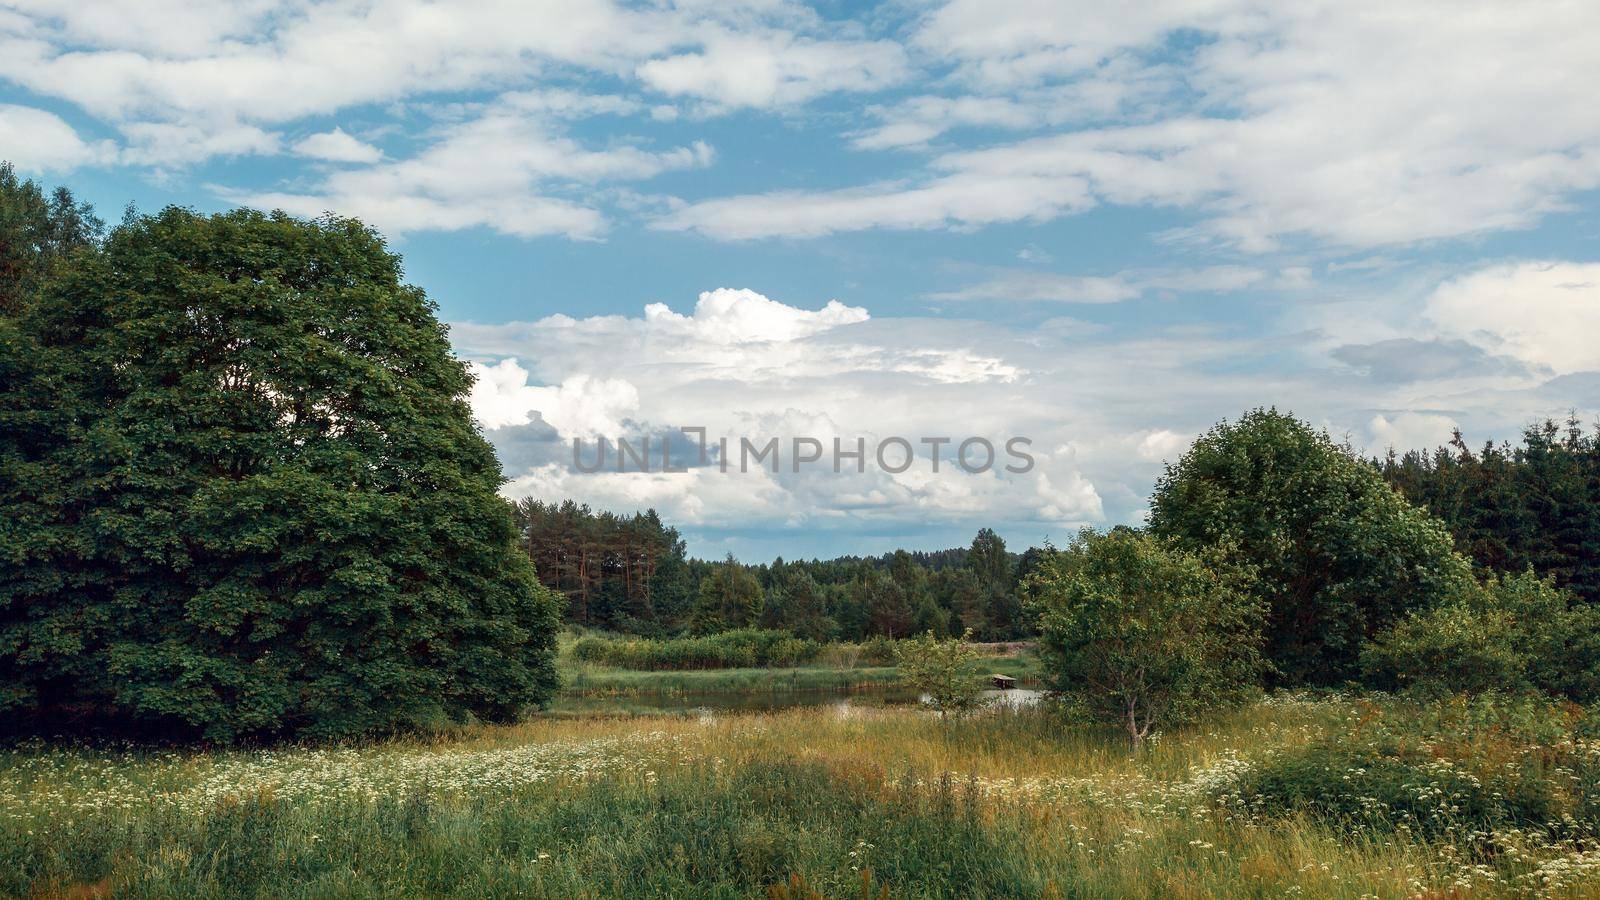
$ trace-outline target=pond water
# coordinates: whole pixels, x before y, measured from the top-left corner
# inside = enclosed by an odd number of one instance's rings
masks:
[[[555,700],[554,711],[565,713],[626,714],[680,714],[684,715],[770,711],[800,707],[832,706],[843,712],[856,708],[911,705],[923,701],[925,696],[902,686],[870,686],[847,691],[829,689],[686,693],[642,693],[622,695],[592,695],[564,693]],[[1043,696],[1043,691],[1020,688],[1007,690],[986,689],[981,693],[985,707],[1019,709],[1037,704]]]

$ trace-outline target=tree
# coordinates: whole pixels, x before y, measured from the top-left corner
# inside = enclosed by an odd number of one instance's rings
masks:
[[[1483,567],[1504,573],[1520,572],[1531,566],[1586,603],[1600,604],[1600,431],[1585,432],[1574,414],[1563,423],[1548,420],[1525,429],[1520,445],[1487,443],[1474,454],[1459,431],[1452,434],[1449,446],[1426,452],[1392,453],[1378,465],[1385,478],[1409,499],[1443,519],[1456,537],[1457,548]]]
[[[1410,689],[1432,694],[1496,691],[1538,691],[1586,704],[1600,699],[1600,607],[1574,603],[1570,594],[1556,587],[1554,578],[1539,578],[1531,569],[1520,575],[1490,578],[1483,586],[1402,619],[1365,649],[1361,659],[1368,683],[1386,690]]]
[[[971,633],[966,631],[959,639],[942,639],[929,630],[918,636],[900,641],[896,648],[899,671],[905,683],[927,696],[927,703],[939,712],[941,719],[951,713],[962,714],[977,706],[981,697],[981,685],[976,667],[978,653],[970,643]]]
[[[8,716],[90,709],[126,722],[188,729],[210,740],[282,735],[328,738],[477,718],[503,720],[547,699],[557,682],[552,657],[558,610],[519,551],[496,457],[473,422],[466,401],[470,379],[422,290],[402,284],[400,262],[373,232],[351,219],[307,221],[243,210],[211,217],[171,208],[115,228],[100,252],[82,256],[25,308],[20,326],[37,344],[44,392],[6,401],[9,415],[60,422],[31,448],[4,447],[5,466],[21,483],[5,496],[0,620],[0,700]]]
[[[1288,415],[1258,408],[1234,423],[1223,422],[1198,439],[1186,455],[1159,478],[1150,513],[1150,531],[1186,549],[1218,554],[1220,559],[1255,570],[1248,589],[1268,610],[1267,653],[1281,684],[1334,684],[1357,676],[1361,645],[1411,609],[1427,607],[1466,588],[1472,579],[1470,563],[1452,549],[1452,538],[1443,523],[1405,501],[1370,466],[1320,432]]]
[[[691,630],[697,634],[709,634],[732,629],[747,628],[756,622],[764,596],[759,582],[750,569],[737,561],[730,552],[724,562],[715,566],[700,582],[698,595],[690,619]]]
[[[1138,750],[1153,727],[1189,722],[1202,712],[1245,699],[1259,689],[1262,606],[1238,585],[1240,578],[1156,537],[1122,527],[1103,535],[1085,528],[1068,549],[1041,560],[1026,590],[1039,619],[1041,655],[1054,688],[1077,701],[1103,721],[1119,723],[1126,731],[1133,749]]]
[[[980,593],[979,602],[962,617],[964,621],[986,639],[1003,639],[1016,636],[1022,616],[1015,588],[1014,566],[1003,539],[990,528],[982,528],[976,535],[966,556],[965,567],[976,578]]]

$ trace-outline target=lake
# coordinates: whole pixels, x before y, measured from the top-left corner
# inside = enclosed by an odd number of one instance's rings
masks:
[[[606,694],[563,693],[554,701],[553,712],[573,714],[679,714],[683,715],[772,711],[799,707],[832,706],[844,711],[854,708],[910,705],[925,699],[925,695],[900,685],[884,685],[845,690],[830,689],[733,692],[693,692]],[[1006,690],[986,689],[981,694],[986,707],[1017,709],[1038,704],[1044,691],[1024,688]]]

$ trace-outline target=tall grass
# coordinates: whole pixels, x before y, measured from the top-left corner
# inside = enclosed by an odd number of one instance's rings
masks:
[[[1369,830],[1305,806],[1246,811],[1228,800],[1280,760],[1317,755],[1333,736],[1368,731],[1377,717],[1393,735],[1421,735],[1444,756],[1483,752],[1487,771],[1514,756],[1542,766],[1557,813],[1572,813],[1582,792],[1558,770],[1588,746],[1571,731],[1510,734],[1502,725],[1474,732],[1445,717],[1431,734],[1406,709],[1335,700],[1279,699],[1217,718],[1207,727],[1165,734],[1138,758],[1128,755],[1117,733],[1069,724],[1049,710],[993,713],[945,724],[912,710],[842,708],[701,719],[534,720],[514,727],[473,729],[446,740],[337,748],[178,753],[20,748],[0,754],[0,894],[22,896],[113,894],[156,896],[854,896],[957,897],[1446,896],[1455,891],[1511,895],[1593,896],[1600,888],[1600,861],[1580,838],[1524,837],[1493,854],[1457,835]]]

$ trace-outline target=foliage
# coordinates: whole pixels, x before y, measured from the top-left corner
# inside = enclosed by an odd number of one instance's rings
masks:
[[[1160,477],[1151,503],[1150,530],[1188,549],[1213,551],[1223,561],[1254,571],[1247,590],[1267,608],[1266,652],[1280,683],[1334,685],[1357,676],[1360,647],[1408,611],[1431,606],[1466,589],[1471,580],[1470,563],[1453,550],[1453,539],[1443,524],[1390,489],[1375,470],[1307,424],[1278,411],[1256,409],[1235,423],[1223,422],[1199,438],[1185,456]]]
[[[1384,689],[1413,689],[1436,695],[1459,692],[1509,691],[1541,691],[1582,703],[1600,701],[1600,608],[1577,604],[1549,578],[1541,579],[1530,570],[1522,575],[1489,578],[1486,584],[1427,610],[1411,613],[1364,650],[1362,662],[1369,682]]]
[[[815,659],[822,647],[817,642],[796,638],[789,632],[781,630],[742,629],[701,636],[671,639],[615,639],[591,636],[578,640],[572,649],[577,660],[622,668],[653,671],[728,668],[771,665],[790,666]]]
[[[1572,714],[1551,703],[1530,698],[1489,694],[1428,703],[1364,702],[1360,717],[1348,728],[1325,733],[1307,744],[1274,754],[1251,769],[1223,797],[1224,804],[1264,817],[1307,812],[1355,828],[1460,839],[1481,851],[1496,852],[1484,839],[1492,832],[1542,828],[1557,837],[1576,829],[1583,834],[1600,833],[1600,822],[1590,800],[1600,783],[1600,759],[1589,742],[1575,739]]]
[[[1575,416],[1560,424],[1548,420],[1525,429],[1520,445],[1486,443],[1474,454],[1458,430],[1447,446],[1428,452],[1392,453],[1378,465],[1384,477],[1414,503],[1425,507],[1449,524],[1458,548],[1481,566],[1501,572],[1520,572],[1530,568],[1549,577],[1587,603],[1600,603],[1600,429],[1586,434]]]
[[[1028,588],[1039,616],[1041,654],[1056,689],[1084,705],[1094,716],[1123,725],[1135,750],[1155,726],[1171,726],[1194,720],[1200,713],[1243,700],[1259,689],[1260,605],[1229,578],[1192,553],[1170,547],[1158,538],[1120,527],[1105,535],[1085,528],[1067,550],[1047,557],[1036,571]]]
[[[312,222],[244,210],[210,217],[171,208],[115,228],[99,252],[82,253],[23,310],[17,327],[36,345],[32,377],[5,389],[6,429],[0,440],[5,528],[0,545],[0,705],[11,723],[29,714],[57,722],[65,711],[197,734],[214,741],[287,734],[327,738],[471,718],[505,719],[547,698],[556,681],[551,658],[557,610],[518,552],[494,454],[473,423],[465,398],[471,381],[422,291],[402,283],[400,262],[374,233],[354,221],[330,218]]]
[[[763,602],[762,586],[749,568],[741,564],[730,554],[724,562],[715,566],[700,582],[689,624],[695,634],[703,635],[731,629],[744,629],[754,625]]]
[[[754,625],[768,629],[785,629],[810,640],[861,640],[874,635],[898,637],[930,630],[943,637],[971,627],[975,635],[990,640],[1014,639],[1031,632],[1019,600],[1020,575],[1040,551],[1015,556],[992,529],[981,529],[970,547],[928,552],[899,550],[876,557],[847,556],[828,560],[775,560],[765,566],[687,558],[680,532],[662,522],[654,510],[624,514],[593,510],[569,500],[558,504],[525,499],[514,505],[520,541],[546,586],[566,596],[565,619],[570,624],[658,638],[687,630],[702,633]],[[760,596],[756,604],[746,580],[729,568],[730,563],[756,579]]]
[[[102,237],[104,223],[96,217],[88,204],[77,201],[67,188],[61,187],[48,195],[41,186],[30,180],[19,180],[11,163],[0,160],[0,317],[18,316],[48,281],[59,275],[76,254],[93,249]]]
[[[981,685],[976,665],[979,652],[970,644],[970,629],[957,639],[940,639],[932,631],[898,642],[898,663],[904,682],[927,696],[927,702],[944,717],[951,713],[964,714],[977,706],[981,697]]]
[[[698,581],[685,556],[685,545],[677,529],[665,525],[653,509],[627,516],[592,511],[571,501],[546,504],[530,498],[515,503],[514,508],[520,540],[545,586],[566,596],[566,621],[577,625],[640,632],[679,628],[687,615]]]

